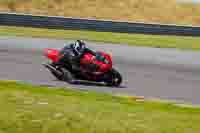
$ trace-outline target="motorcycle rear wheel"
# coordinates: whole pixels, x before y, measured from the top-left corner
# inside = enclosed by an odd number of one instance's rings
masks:
[[[61,70],[63,74],[62,79],[62,80],[67,82],[71,84],[74,83],[74,78],[71,72],[64,68],[60,68],[60,72]]]
[[[55,67],[49,64],[44,64],[44,66],[48,68],[52,74],[53,76],[54,74],[54,78],[55,76],[58,80],[63,81],[65,81],[69,83],[73,83],[73,80],[74,78],[70,71],[69,71],[66,69],[62,67],[55,68]]]

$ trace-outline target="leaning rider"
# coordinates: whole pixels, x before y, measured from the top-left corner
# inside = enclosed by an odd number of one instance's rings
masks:
[[[72,64],[72,69],[78,71],[80,71],[80,65],[79,65],[81,57],[82,57],[82,54],[83,56],[85,52],[90,53],[95,56],[96,56],[96,53],[90,49],[86,47],[86,45],[84,41],[80,40],[76,40],[75,42],[68,45],[65,45],[64,48],[61,49],[59,54],[60,56],[57,62],[53,63],[53,65],[57,65],[56,66],[61,64],[65,62],[65,60],[71,64]]]

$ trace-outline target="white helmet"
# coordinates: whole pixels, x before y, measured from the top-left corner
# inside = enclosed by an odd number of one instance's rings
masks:
[[[75,52],[75,54],[79,54],[78,55],[83,51],[81,50],[84,50],[86,46],[84,42],[81,40],[76,40],[73,46],[73,48]]]

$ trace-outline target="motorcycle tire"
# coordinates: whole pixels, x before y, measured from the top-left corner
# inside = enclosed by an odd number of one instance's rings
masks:
[[[120,86],[121,82],[122,84],[122,77],[120,73],[116,70],[115,70],[113,67],[109,73],[109,77],[107,81],[106,82],[107,86],[113,86],[117,87]]]
[[[60,68],[60,70],[61,70],[63,74],[62,79],[62,81],[65,81],[71,84],[74,83],[74,78],[71,72],[67,70],[64,68]]]
[[[49,69],[52,74],[53,76],[54,74],[54,78],[55,76],[58,80],[63,81],[65,81],[69,83],[73,83],[73,76],[69,71],[64,68],[60,67],[56,68],[53,66],[49,64],[43,64],[45,67]]]

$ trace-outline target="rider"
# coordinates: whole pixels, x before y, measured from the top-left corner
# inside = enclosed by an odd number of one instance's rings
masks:
[[[68,45],[65,45],[64,48],[61,49],[59,54],[60,56],[57,62],[53,63],[53,65],[59,65],[66,61],[68,61],[71,65],[72,63],[72,69],[78,71],[80,71],[79,63],[81,58],[83,54],[87,52],[92,54],[92,55],[96,56],[96,53],[90,49],[86,47],[86,45],[84,41],[80,40],[76,40],[75,42]]]

